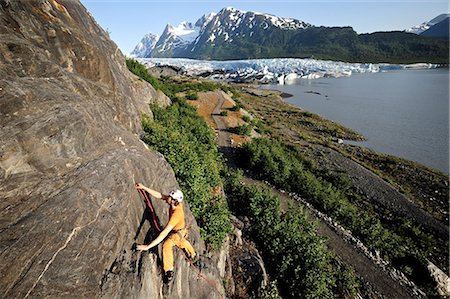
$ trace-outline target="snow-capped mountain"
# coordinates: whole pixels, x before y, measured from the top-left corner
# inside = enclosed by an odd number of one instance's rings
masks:
[[[136,46],[132,52],[130,54],[131,57],[151,57],[151,53],[159,38],[159,36],[155,34],[151,33],[147,33],[142,39]]]
[[[177,26],[167,25],[163,33],[152,50],[142,51],[139,53],[151,53],[151,55],[136,55],[136,57],[163,57],[192,56],[199,52],[199,48],[204,48],[210,46],[216,46],[218,42],[222,42],[233,43],[233,41],[249,39],[255,42],[263,35],[270,31],[277,30],[300,30],[311,26],[310,24],[294,19],[277,17],[273,15],[254,12],[248,12],[235,9],[231,7],[223,8],[219,13],[211,13],[203,16],[196,21],[194,25],[190,22],[185,21]]]
[[[186,57],[193,56],[197,53],[204,52],[212,52],[208,48],[233,44],[240,46],[243,43],[255,43],[259,44],[263,39],[267,40],[268,34],[275,31],[279,34],[283,31],[294,31],[304,29],[310,27],[311,25],[295,19],[283,18],[267,14],[252,12],[241,11],[231,7],[228,7],[223,9],[210,20],[195,40],[195,42],[190,44],[182,55]]]
[[[418,34],[419,35],[429,29],[433,26],[450,17],[450,14],[442,14],[438,16],[429,21],[428,21],[405,30],[406,32]]]
[[[446,15],[446,17],[441,20],[437,23],[431,26],[431,27],[420,34],[422,36],[433,37],[440,38],[444,38],[449,39],[450,15]]]
[[[196,26],[189,22],[185,21],[178,25],[179,26],[174,26],[170,24],[167,25],[163,33],[156,44],[152,52],[155,53],[151,56],[164,57],[171,57],[172,53],[175,48],[179,48],[187,45],[193,41],[198,35],[200,28]]]
[[[404,32],[379,32],[368,34],[359,34],[350,27],[333,27],[315,26],[296,19],[280,17],[263,13],[243,11],[229,7],[218,12],[205,15],[194,23],[184,22],[177,26],[167,25],[163,33],[153,49],[145,52],[150,54],[137,57],[210,59],[221,60],[233,60],[259,58],[291,57],[296,58],[315,58],[329,60],[368,62],[444,62],[448,61],[448,44],[444,41],[439,41]],[[439,17],[429,22],[427,26],[439,22]]]
[[[212,19],[213,18],[216,16],[216,13],[212,12],[208,14],[206,14],[199,19],[195,24],[195,26],[201,28],[199,29],[204,29]]]

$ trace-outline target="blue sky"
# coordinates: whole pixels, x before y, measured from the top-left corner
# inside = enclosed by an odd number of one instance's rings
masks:
[[[232,7],[242,10],[273,14],[282,17],[293,18],[307,22],[317,26],[351,26],[359,33],[369,33],[377,31],[403,30],[432,19],[442,13],[449,13],[449,0],[398,0],[390,1],[384,0],[378,1],[358,0],[291,0],[269,1],[243,0],[239,1],[213,0],[206,1],[170,0],[163,1],[159,0],[80,0],[104,29],[109,31],[111,37],[118,45],[124,54],[130,53],[143,36],[150,32],[161,35],[167,23],[177,25],[183,21],[189,21],[194,22],[203,15],[212,12],[216,12],[225,7]]]

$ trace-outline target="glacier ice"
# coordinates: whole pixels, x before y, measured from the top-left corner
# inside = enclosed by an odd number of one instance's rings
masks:
[[[138,60],[148,67],[163,66],[174,66],[182,70],[184,74],[192,76],[200,76],[207,77],[211,79],[237,81],[257,81],[264,83],[292,84],[299,79],[314,79],[326,77],[346,77],[350,76],[354,73],[373,73],[391,70],[408,69],[434,68],[438,66],[434,64],[425,63],[405,65],[389,64],[355,63],[349,63],[337,61],[330,61],[311,59],[283,58],[269,59],[234,60],[228,61],[216,61],[198,60],[182,58],[139,58]]]

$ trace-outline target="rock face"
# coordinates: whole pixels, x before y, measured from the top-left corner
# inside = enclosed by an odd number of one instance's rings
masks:
[[[436,282],[437,288],[437,290],[440,296],[445,297],[449,297],[450,295],[450,279],[448,275],[441,270],[435,265],[432,262],[428,261],[428,265],[427,268],[433,278]]]
[[[140,113],[152,114],[147,105],[152,101],[165,105],[169,104],[168,98],[131,75],[126,68],[123,55],[79,2],[55,0],[41,1],[20,0],[10,1],[0,0],[0,254],[0,298],[80,297],[131,298],[161,298],[166,291],[171,298],[218,297],[217,290],[195,278],[193,269],[184,261],[180,252],[175,253],[175,279],[172,286],[163,292],[160,273],[161,269],[160,252],[139,254],[131,250],[132,244],[154,236],[147,235],[149,223],[144,216],[144,205],[133,185],[136,180],[164,193],[178,186],[172,170],[161,155],[148,149],[137,136],[140,131]],[[189,239],[199,253],[204,250],[194,218],[186,205],[186,222],[191,227]],[[153,201],[161,225],[165,225],[168,215],[166,203]],[[205,275],[219,287],[218,270],[211,266]]]

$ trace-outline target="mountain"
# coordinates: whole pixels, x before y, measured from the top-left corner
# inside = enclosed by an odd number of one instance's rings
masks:
[[[179,49],[186,48],[190,44],[198,37],[200,33],[207,25],[216,14],[215,13],[211,13],[203,16],[193,24],[189,22],[182,22],[177,26],[173,26],[169,24],[166,26],[164,32],[153,47],[147,51],[151,55],[142,55],[136,57],[171,57],[175,54],[172,54]]]
[[[448,39],[449,38],[449,34],[450,16],[448,16],[436,24],[432,26],[431,27],[420,34],[422,36],[433,37],[440,38],[444,38]]]
[[[174,52],[174,57],[184,57],[210,59],[218,58],[223,59],[250,58],[255,56],[266,55],[263,50],[258,50],[260,45],[262,47],[273,44],[286,43],[283,39],[287,32],[295,32],[312,26],[299,20],[282,18],[272,15],[253,12],[245,12],[229,7],[221,10],[204,28],[194,42],[189,45],[184,49],[180,49]],[[250,45],[258,45],[256,48]]]
[[[136,57],[196,57],[206,47],[198,45],[208,44],[214,46],[226,42],[231,43],[240,39],[252,38],[256,40],[269,31],[296,30],[312,26],[304,22],[293,19],[282,18],[272,15],[253,12],[246,12],[235,9],[231,7],[223,8],[219,13],[212,13],[203,16],[193,24],[189,22],[183,22],[177,26],[167,25],[163,33],[152,51],[152,55],[141,55]]]
[[[446,19],[450,17],[450,14],[442,14],[438,16],[429,21],[428,21],[405,30],[405,32],[417,34],[419,35],[425,31],[429,29],[433,26]]]
[[[196,38],[198,34],[199,28],[189,22],[184,22],[175,27],[169,24],[167,25],[165,29],[152,51],[152,56],[157,57],[171,57],[175,48],[179,48],[185,46],[190,43]]]
[[[412,63],[417,62],[448,63],[448,43],[438,40],[406,32],[379,32],[371,34],[358,34],[350,27],[318,27],[296,19],[284,18],[262,13],[241,11],[228,6],[217,13],[202,17],[194,24],[185,21],[176,27],[168,25],[150,55],[145,57],[166,57],[217,60],[247,59],[260,58],[308,58],[313,57],[319,59],[352,62],[365,62]]]
[[[158,35],[152,33],[148,33],[148,34],[144,36],[140,42],[134,49],[130,54],[131,57],[150,57],[152,53],[152,51],[156,44],[159,39]]]

